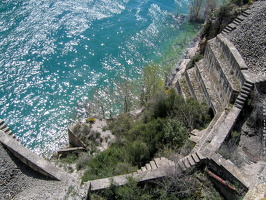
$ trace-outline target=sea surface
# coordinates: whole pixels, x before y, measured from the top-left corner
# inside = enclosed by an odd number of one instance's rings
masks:
[[[190,0],[0,0],[0,118],[6,122],[13,132],[27,147],[44,156],[48,155],[67,144],[67,127],[74,120],[85,117],[81,105],[93,98],[96,91],[102,88],[113,88],[117,77],[129,80],[136,80],[140,79],[143,67],[151,63],[157,63],[162,67],[173,67],[178,64],[185,50],[199,29],[199,25],[190,24],[187,19],[189,8]],[[106,95],[103,91],[100,95]]]

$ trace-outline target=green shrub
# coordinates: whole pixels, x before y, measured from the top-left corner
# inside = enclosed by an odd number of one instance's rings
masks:
[[[79,170],[86,168],[92,158],[91,158],[92,156],[88,153],[82,153],[84,154],[80,154],[77,160],[76,165],[76,169]]]
[[[165,125],[163,129],[164,137],[164,143],[166,144],[175,148],[179,148],[179,147],[183,146],[184,142],[188,139],[188,135],[187,130],[181,122],[176,120],[177,119],[169,119]]]
[[[149,148],[147,144],[148,143],[143,142],[139,140],[137,140],[133,142],[134,143],[128,142],[126,145],[127,150],[126,153],[126,157],[128,162],[132,163],[132,165],[140,167],[146,164],[146,162],[148,162],[150,158],[150,153]]]
[[[203,57],[203,55],[201,54],[196,54],[196,55],[192,57],[188,64],[187,63],[186,69],[189,69],[195,66],[195,63],[202,59]]]
[[[113,145],[111,145],[108,149],[102,152],[98,153],[95,157],[91,159],[87,166],[87,169],[84,174],[82,178],[83,181],[85,182],[89,180],[91,180],[108,177],[116,175],[119,175],[115,173],[119,170],[116,170],[118,164],[125,161],[125,151],[123,146]]]
[[[78,158],[78,155],[74,153],[70,153],[72,154],[67,155],[67,157],[61,159],[61,162],[68,164],[72,164],[75,163]]]

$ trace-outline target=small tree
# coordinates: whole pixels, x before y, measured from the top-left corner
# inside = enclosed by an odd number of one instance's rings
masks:
[[[158,95],[160,91],[164,90],[164,81],[161,75],[161,70],[159,66],[155,64],[150,64],[145,67],[143,71],[142,86],[141,98],[140,98],[142,106],[143,105],[145,105],[150,99],[154,98]]]
[[[190,9],[190,21],[197,22],[202,20],[202,17],[200,15],[202,14],[200,13],[202,6],[203,0],[194,0],[191,2]]]

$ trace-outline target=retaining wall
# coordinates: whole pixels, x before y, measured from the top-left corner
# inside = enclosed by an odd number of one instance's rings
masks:
[[[244,176],[234,164],[230,161],[224,159],[221,155],[217,154],[215,154],[213,158],[209,158],[206,162],[208,168],[221,178],[230,182],[230,184],[236,187],[237,191],[242,193],[244,194],[248,191],[249,187],[249,186]],[[219,190],[226,198],[227,199],[233,200],[235,199],[239,199],[240,196],[236,193],[235,192],[224,187],[223,184],[216,182],[216,186],[218,186]]]
[[[35,153],[31,151],[25,147],[20,143],[9,136],[2,131],[0,131],[0,142],[7,148],[20,160],[25,164],[33,169],[38,172],[46,176],[56,180],[64,181],[68,181],[72,180],[72,178],[60,169],[51,164],[51,163],[40,157]]]
[[[213,84],[213,88],[216,92],[219,99],[224,109],[229,103],[230,103],[234,102],[239,91],[236,91],[231,85],[223,71],[221,63],[218,61],[209,43],[207,43],[204,59],[204,64],[206,65],[206,69],[209,73],[211,81]]]
[[[198,65],[197,67],[198,63],[196,63],[196,76],[200,85],[205,96],[207,102],[210,107],[212,108],[214,115],[218,112],[214,106],[211,99],[206,87],[204,83],[204,81],[199,70]]]
[[[188,70],[186,70],[184,74],[186,79],[187,84],[189,88],[189,90],[194,99],[197,100],[193,87],[190,79],[188,74]]]
[[[230,64],[235,75],[241,84],[242,87],[247,79],[247,81],[253,82],[249,74],[247,64],[246,66],[245,62],[236,48],[228,39],[221,34],[219,34],[218,36],[217,34],[216,40],[218,44],[227,58]]]

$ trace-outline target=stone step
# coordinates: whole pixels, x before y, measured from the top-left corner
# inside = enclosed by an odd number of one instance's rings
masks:
[[[11,135],[13,134],[11,130],[10,130],[6,132],[6,134]]]
[[[248,17],[250,15],[244,12],[241,14],[245,17]]]
[[[229,27],[233,30],[236,29],[237,26],[235,24],[231,23],[227,26]]]
[[[183,162],[186,167],[186,168],[190,168],[191,166],[187,158],[188,157],[186,157],[182,159]]]
[[[191,154],[191,156],[195,163],[199,163],[200,161],[200,160],[196,153],[192,153],[194,154]]]
[[[247,94],[241,92],[240,95],[242,97],[246,99],[248,96]]]
[[[195,153],[200,160],[201,160],[205,159],[203,155],[202,157],[202,154],[198,152]]]
[[[240,23],[235,20],[232,22],[232,23],[236,25],[236,26],[240,24]]]
[[[242,105],[246,102],[245,101],[237,99],[236,99],[235,103]]]
[[[236,22],[239,24],[243,21],[237,18],[233,21]]]
[[[0,121],[0,125],[4,124],[4,122],[1,118]]]
[[[155,162],[156,161],[151,161],[150,164],[152,169],[157,169],[158,167]]]
[[[238,95],[237,99],[243,102],[247,101],[246,100],[246,98],[239,96]]]
[[[156,158],[154,159],[155,163],[158,168],[162,167],[166,167],[164,166],[169,165],[169,160],[167,158],[163,157],[159,158]]]
[[[241,93],[244,94],[249,95],[250,91],[248,90],[243,90],[242,88]]]
[[[244,85],[242,88],[243,91],[250,92],[251,88],[247,86]]]
[[[1,130],[7,127],[8,126],[4,123],[0,125],[0,130]]]
[[[228,26],[224,28],[226,29],[224,30],[232,31],[233,29]]]
[[[250,10],[246,10],[242,13],[244,13],[248,15],[252,14],[251,13],[251,11]]]
[[[231,31],[229,31],[225,29],[223,29],[223,33],[227,33],[226,34],[230,32]]]
[[[152,168],[150,164],[151,163],[147,163],[145,166],[147,170],[151,170]]]
[[[242,21],[246,18],[242,15],[240,15],[235,19],[237,19],[241,21]]]
[[[4,131],[6,133],[10,130],[9,127],[6,127],[1,130]]]
[[[254,84],[252,82],[246,81],[245,80],[244,86],[247,86],[248,88],[252,88]]]
[[[243,106],[237,103],[235,103],[234,106],[240,109],[244,108],[243,107]]]
[[[190,155],[188,156],[187,157],[189,162],[191,166],[197,165],[196,164],[193,159],[191,155]]]
[[[144,165],[142,168],[141,166],[141,171],[147,171],[146,167]]]

